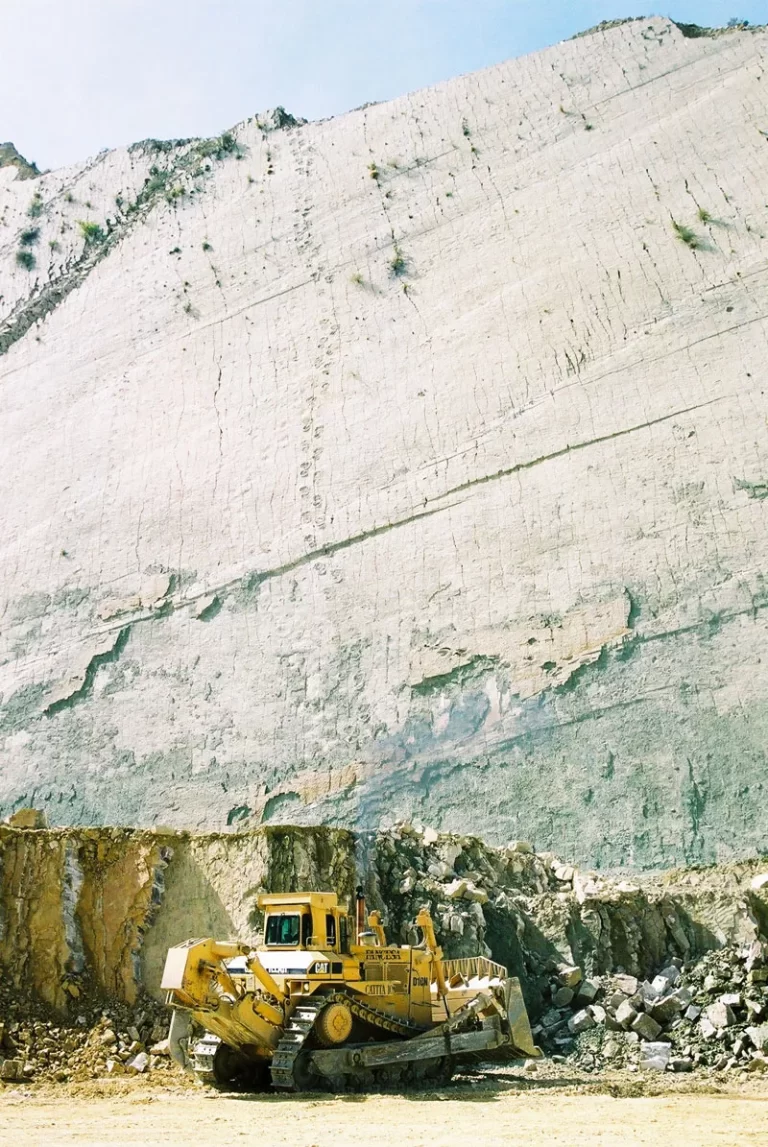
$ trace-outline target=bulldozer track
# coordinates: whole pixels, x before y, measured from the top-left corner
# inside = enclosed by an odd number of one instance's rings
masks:
[[[405,1020],[397,1019],[343,992],[335,992],[324,996],[315,1003],[300,1004],[293,1012],[271,1062],[272,1086],[280,1090],[301,1091],[308,1087],[327,1086],[329,1081],[316,1078],[302,1079],[300,1069],[300,1057],[320,1012],[333,1002],[347,1006],[355,1017],[376,1028],[401,1037],[412,1038],[428,1030]],[[449,1079],[452,1072],[452,1064],[447,1058],[428,1065],[404,1065],[397,1068],[383,1068],[374,1073],[367,1071],[346,1073],[333,1083],[333,1090],[354,1090],[374,1082],[383,1087],[393,1087],[403,1083],[414,1083],[429,1079]]]
[[[217,1082],[213,1064],[216,1051],[221,1041],[217,1037],[208,1035],[195,1043],[192,1059],[195,1077],[200,1081],[210,1085],[215,1086]]]
[[[354,1016],[374,1026],[391,1033],[407,1037],[412,1037],[422,1033],[425,1029],[406,1020],[400,1020],[378,1010],[356,998],[341,992],[337,992],[326,998],[326,1002],[335,1002],[342,1003],[348,1007]]]
[[[279,1042],[272,1059],[270,1067],[272,1084],[276,1089],[297,1091],[302,1089],[295,1075],[296,1062],[320,1012],[327,1002],[325,998],[315,1004],[302,1004],[296,1007],[287,1024],[284,1035]]]

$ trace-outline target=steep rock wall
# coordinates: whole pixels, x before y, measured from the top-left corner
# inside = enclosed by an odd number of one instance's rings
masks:
[[[716,38],[687,36],[667,19],[633,21],[407,97],[316,125],[252,118],[216,140],[142,144],[23,182],[14,166],[0,168],[0,478],[0,812],[35,803],[57,823],[210,827],[285,820],[376,825],[413,814],[452,831],[480,831],[495,842],[519,835],[591,864],[640,868],[750,854],[768,845],[765,650],[768,558],[766,414],[766,32],[738,30]]]
[[[521,978],[532,1014],[537,1014],[550,973],[561,963],[578,963],[590,974],[621,968],[646,977],[675,954],[688,958],[724,945],[745,943],[768,933],[768,890],[751,891],[755,862],[724,869],[683,872],[630,884],[583,872],[517,845],[495,850],[478,839],[401,826],[386,832],[359,836],[341,829],[266,826],[249,832],[199,835],[127,829],[26,830],[0,826],[0,963],[7,989],[32,994],[58,1010],[81,1011],[85,1001],[116,1000],[133,1005],[144,992],[161,999],[160,980],[168,947],[196,935],[255,940],[262,921],[255,902],[260,891],[334,890],[351,905],[358,882],[364,884],[369,906],[381,909],[391,942],[414,942],[413,922],[422,905],[430,904],[439,940],[448,957],[489,953]]]

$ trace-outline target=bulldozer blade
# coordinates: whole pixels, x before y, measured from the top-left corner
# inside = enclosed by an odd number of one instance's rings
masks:
[[[534,1043],[528,1016],[518,978],[510,977],[504,983],[506,1014],[512,1049],[522,1057],[535,1058],[541,1057],[542,1052]]]

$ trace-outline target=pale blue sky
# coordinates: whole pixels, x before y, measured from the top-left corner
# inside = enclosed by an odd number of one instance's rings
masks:
[[[214,134],[255,112],[280,104],[295,114],[312,119],[338,114],[366,102],[384,100],[557,42],[604,19],[661,12],[678,20],[716,27],[736,16],[757,24],[768,21],[768,0],[664,0],[646,5],[636,0],[311,0],[33,0],[0,0],[0,140],[12,140],[21,152],[44,168],[81,160],[99,150],[150,136],[160,138]]]

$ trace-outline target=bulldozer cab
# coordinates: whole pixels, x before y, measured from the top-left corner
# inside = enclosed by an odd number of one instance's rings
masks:
[[[327,952],[342,953],[348,951],[348,936],[347,913],[338,905],[337,896],[331,893],[291,893],[287,894],[261,894],[257,902],[259,907],[265,911],[264,936],[264,947],[270,950],[315,950]]]

